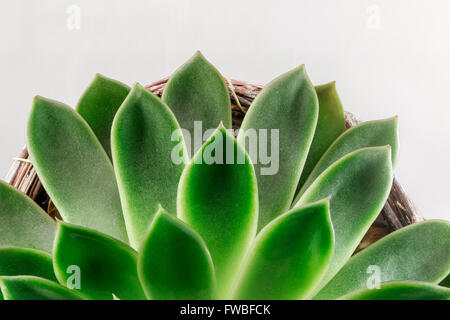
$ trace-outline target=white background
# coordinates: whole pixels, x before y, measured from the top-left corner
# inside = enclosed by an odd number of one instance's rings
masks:
[[[364,120],[376,119],[399,115],[401,148],[396,174],[422,214],[428,218],[450,218],[450,211],[447,207],[450,176],[450,104],[450,1],[401,0],[365,1],[360,0],[284,1],[179,1],[115,1],[109,0],[87,1],[1,0],[0,8],[0,175],[5,177],[11,162],[24,144],[26,121],[33,96],[38,94],[61,101],[73,106],[96,72],[115,78],[131,85],[135,82],[146,84],[170,74],[198,49],[224,74],[232,78],[264,84],[276,76],[301,64],[305,64],[312,81],[317,84],[336,80],[339,93],[345,108]],[[74,28],[73,13],[80,12],[80,29]]]

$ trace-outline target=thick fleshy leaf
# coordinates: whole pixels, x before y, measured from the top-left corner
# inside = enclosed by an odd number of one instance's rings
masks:
[[[315,89],[318,97],[319,105],[319,114],[316,128],[311,146],[297,188],[297,192],[298,192],[319,160],[329,147],[345,130],[345,118],[344,111],[336,90],[335,81],[327,84],[316,86]]]
[[[107,154],[111,159],[110,137],[112,122],[117,111],[128,94],[130,89],[127,85],[112,79],[97,74],[78,102],[77,107],[78,113],[85,119],[99,140]]]
[[[177,70],[170,78],[163,92],[162,98],[174,113],[179,123],[181,128],[185,129],[190,133],[190,137],[185,136],[186,139],[190,138],[194,139],[194,121],[200,121],[202,129],[195,133],[196,137],[201,139],[204,130],[215,129],[221,122],[227,128],[231,128],[231,106],[227,88],[221,75],[204,57],[200,52],[198,52]],[[201,144],[197,146],[193,142],[189,151],[192,155],[200,148]]]
[[[124,102],[117,114],[113,124],[112,135],[112,145],[114,165],[121,196],[123,210],[131,245],[136,248],[140,243],[146,232],[160,204],[171,212],[176,212],[176,198],[178,183],[187,159],[181,131],[173,114],[170,110],[161,100],[141,86],[136,84]],[[172,158],[172,153],[175,149],[176,153]]]
[[[304,65],[280,76],[267,85],[255,99],[244,119],[238,137],[239,142],[248,152],[254,166],[258,181],[259,200],[260,208],[258,226],[258,231],[276,217],[288,210],[295,194],[296,189],[313,137],[318,115],[318,101],[316,93],[306,73]],[[254,136],[259,140],[257,147],[258,155],[252,145],[256,144]],[[265,147],[267,152],[263,152]]]
[[[345,132],[332,144],[319,161],[303,185],[299,193],[293,203],[295,204],[308,187],[317,179],[319,175],[335,162],[347,154],[356,150],[367,147],[373,147],[391,145],[391,158],[394,168],[398,151],[398,118],[394,117],[386,119],[366,122],[351,128]]]
[[[424,282],[396,281],[394,282],[383,283],[379,289],[364,289],[353,292],[340,298],[343,300],[450,300],[450,289],[432,284]]]
[[[376,277],[382,282],[401,280],[408,280],[438,283],[444,278],[450,270],[450,223],[445,221],[432,220],[412,225],[390,234],[357,254],[348,261],[336,275],[319,293],[315,299],[335,299],[352,291],[365,288],[368,281]]]
[[[215,269],[219,298],[227,298],[230,292],[233,280],[236,276],[242,261],[256,233],[258,210],[258,198],[256,177],[252,166],[245,152],[233,137],[227,133],[223,126],[219,127],[207,141],[185,169],[181,178],[178,191],[178,207],[177,211],[179,218],[188,223],[204,240],[211,254]]]
[[[96,299],[113,299],[113,294],[120,299],[145,299],[145,295],[139,281],[137,270],[137,253],[127,245],[112,238],[95,231],[60,222],[58,227],[53,256],[53,263],[56,276],[60,283],[78,289],[83,295]]]
[[[154,220],[139,252],[138,272],[144,289],[148,297],[153,300],[210,299],[214,298],[215,282],[214,267],[206,245],[199,235],[186,224],[172,216],[161,208]]]
[[[31,276],[13,276],[11,277],[0,277],[0,288],[2,292],[4,300],[81,300],[85,299],[84,297],[73,290],[64,287],[52,281],[42,278]]]
[[[38,249],[51,252],[53,245],[53,241],[56,228],[55,222],[33,201],[28,197],[16,189],[4,182],[0,180],[0,246],[15,246]]]
[[[0,276],[6,276],[29,275],[45,278],[56,282],[56,278],[53,271],[53,267],[51,257],[48,253],[36,250],[17,247],[2,247],[0,250]]]
[[[301,299],[307,296],[310,291],[321,278],[326,270],[331,259],[334,245],[333,231],[329,215],[328,199],[299,208],[294,209],[287,213],[280,216],[267,225],[258,235],[248,258],[233,298],[237,299]]]
[[[84,119],[71,108],[61,103],[37,96],[34,100],[32,111],[28,122],[27,143],[34,166],[44,187],[65,221],[101,231],[123,241],[128,241],[120,202],[119,193],[112,165],[101,145]]]
[[[321,283],[322,286],[331,279],[350,257],[369,228],[383,207],[390,191],[393,177],[389,146],[360,149],[345,156],[324,171],[303,195],[295,207],[301,206],[331,196],[330,205],[330,213],[335,235],[335,248],[329,268]]]

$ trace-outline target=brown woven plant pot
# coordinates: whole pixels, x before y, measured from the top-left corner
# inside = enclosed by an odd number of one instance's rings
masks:
[[[398,181],[394,178],[392,188],[388,199],[383,209],[362,240],[356,252],[361,250],[388,234],[396,230],[411,224],[424,220],[424,218],[417,212],[412,203],[406,195]],[[26,145],[17,158],[13,158],[14,162],[10,170],[6,179],[8,183],[26,194],[44,209],[54,219],[62,219],[42,185],[30,160]],[[264,86],[251,84],[225,78],[230,96],[232,110],[233,128],[239,128],[246,113],[252,102]],[[147,89],[160,97],[169,78],[166,78],[146,86]],[[345,113],[347,129],[359,123],[359,122],[350,112]]]

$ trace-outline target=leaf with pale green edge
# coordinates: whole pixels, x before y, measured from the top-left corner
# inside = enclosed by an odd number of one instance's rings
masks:
[[[336,161],[352,151],[367,147],[373,147],[391,145],[391,156],[393,167],[395,166],[398,150],[398,117],[365,122],[351,128],[345,132],[338,138],[334,142],[320,159],[307,179],[293,202],[294,205],[307,189],[319,176],[325,170]]]
[[[340,300],[450,300],[450,289],[436,285],[424,282],[400,281],[394,281],[381,284],[380,288],[372,289],[362,289],[351,293],[340,298]]]
[[[84,300],[86,298],[76,292],[47,279],[31,276],[12,276],[10,277],[0,277],[0,288],[4,300]]]
[[[77,286],[77,279],[79,275],[79,292],[88,297],[95,299],[113,299],[113,294],[120,299],[146,299],[145,295],[139,281],[137,270],[137,253],[127,245],[110,237],[95,231],[61,222],[58,225],[53,256],[53,263],[56,276],[59,282],[67,286]],[[77,267],[72,270],[71,266]]]
[[[27,144],[34,167],[44,187],[65,221],[101,231],[123,241],[128,242],[118,189],[113,167],[106,153],[85,120],[71,108],[59,102],[37,96],[34,100],[32,110],[29,118],[27,136]]]
[[[100,74],[96,74],[94,79],[78,101],[77,108],[78,113],[85,119],[99,140],[107,154],[111,158],[110,136],[112,123],[115,115],[117,111],[128,94],[130,90],[128,86],[118,81],[105,77]]]
[[[56,228],[56,224],[36,203],[24,194],[6,183],[0,180],[0,246],[16,246],[43,250],[48,252],[52,251],[54,235]]]
[[[307,75],[303,65],[275,79],[260,92],[252,104],[243,121],[238,137],[239,142],[247,151],[254,165],[258,181],[259,200],[260,208],[258,226],[258,231],[276,217],[289,209],[313,138],[318,116],[318,100],[316,92]],[[261,146],[266,147],[266,153]]]
[[[240,265],[256,233],[258,213],[258,195],[256,178],[253,167],[244,151],[221,124],[186,167],[180,180],[177,199],[178,203],[177,211],[178,217],[189,224],[204,240],[210,252],[214,264],[217,281],[218,296],[220,299],[228,297],[231,289],[232,281],[237,275]]]
[[[170,212],[176,212],[176,199],[178,183],[187,159],[182,133],[172,112],[161,100],[140,85],[136,85],[132,90],[117,113],[113,124],[112,135],[112,147],[114,164],[121,197],[123,210],[131,245],[136,248],[140,243],[146,232],[160,204]]]
[[[45,278],[57,282],[56,278],[54,274],[51,254],[37,250],[18,247],[0,247],[0,276],[6,276],[29,275]]]
[[[319,105],[319,112],[317,124],[313,139],[297,188],[297,194],[300,189],[319,160],[329,147],[345,130],[345,117],[342,105],[336,90],[335,81],[327,84],[316,86],[315,89],[318,97]]]
[[[200,236],[186,224],[161,208],[155,217],[148,233],[139,252],[138,271],[142,284],[148,298],[153,300],[202,299],[213,299],[215,292],[215,280],[214,267],[206,245]]]
[[[316,290],[327,283],[345,263],[349,259],[363,237],[383,207],[390,191],[393,177],[390,146],[382,147],[363,148],[346,155],[323,172],[304,194],[294,207],[299,207],[319,200],[331,195],[330,204],[331,219],[335,235],[335,248],[330,265],[321,283]]]
[[[198,52],[178,69],[170,78],[165,88],[162,96],[162,100],[167,103],[170,108],[174,113],[179,123],[181,128],[186,129],[190,136],[185,132],[185,137],[187,141],[193,140],[195,135],[200,142],[198,145],[194,143],[188,145],[188,152],[192,155],[196,153],[207,136],[203,137],[202,130],[194,133],[194,121],[201,121],[201,125],[203,130],[214,129],[222,122],[226,128],[231,128],[231,107],[227,87],[221,75],[216,68],[209,63],[200,52]]]
[[[380,276],[380,281],[385,282],[399,280],[408,280],[438,283],[450,272],[450,223],[445,221],[431,220],[425,222],[417,223],[399,230],[388,235],[352,257],[326,286],[316,295],[315,299],[335,299],[352,291],[364,288],[369,278],[374,275],[373,272],[378,272],[376,276]]]
[[[289,300],[305,298],[318,282],[326,271],[332,255],[334,244],[333,231],[329,215],[329,200],[327,199],[299,208],[294,209],[280,216],[265,226],[258,235],[251,250],[235,292],[232,298],[241,300],[252,299],[285,299]]]

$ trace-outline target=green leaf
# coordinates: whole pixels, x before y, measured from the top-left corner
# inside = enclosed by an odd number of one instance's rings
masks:
[[[112,122],[117,111],[128,94],[130,89],[127,85],[112,79],[96,74],[94,79],[84,93],[78,102],[77,109],[78,113],[85,119],[99,140],[107,154],[111,159],[110,136]]]
[[[179,179],[187,161],[185,148],[181,132],[177,122],[172,112],[161,100],[141,86],[136,84],[124,102],[117,114],[113,124],[112,135],[112,147],[114,164],[122,201],[123,210],[132,247],[138,247],[158,209],[159,203],[171,212],[176,212],[176,196]],[[177,151],[174,159],[172,155],[173,150]],[[177,164],[175,160],[180,160]]]
[[[127,241],[127,236],[120,202],[119,193],[112,165],[101,145],[88,125],[73,109],[61,103],[37,96],[34,100],[32,111],[28,122],[27,143],[33,164],[44,187],[65,221],[97,230],[115,237],[120,240]]]
[[[445,221],[430,221],[414,224],[388,235],[352,257],[336,275],[319,293],[315,299],[334,299],[352,291],[364,288],[372,276],[380,276],[380,282],[401,280],[423,281],[437,283],[445,278],[450,269],[450,223]]]
[[[450,288],[450,274],[447,274],[447,275],[444,280],[442,280],[439,284],[440,286],[444,286]]]
[[[53,241],[56,228],[55,222],[32,200],[24,194],[6,183],[0,180],[0,246],[17,246],[38,249],[51,252],[53,245]]]
[[[307,296],[324,274],[331,259],[334,245],[333,231],[329,215],[328,199],[293,210],[280,216],[267,225],[258,235],[244,268],[234,296],[235,299],[301,299]]]
[[[256,233],[258,210],[258,198],[256,177],[252,166],[245,152],[233,137],[227,133],[223,126],[219,127],[207,141],[185,169],[181,178],[178,191],[178,217],[189,224],[204,239],[212,257],[216,273],[218,294],[220,299],[228,297],[231,289],[232,281],[236,276],[242,261]]]
[[[367,147],[373,147],[391,145],[391,156],[393,167],[395,166],[398,150],[398,117],[391,118],[366,122],[351,128],[342,134],[329,148],[316,165],[306,181],[303,185],[299,193],[293,203],[296,203],[301,196],[307,189],[319,176],[319,175],[335,162],[347,154],[356,150]]]
[[[450,300],[450,289],[432,284],[423,282],[397,281],[393,282],[383,283],[379,289],[362,289],[339,298],[345,300]]]
[[[57,282],[53,271],[53,267],[51,257],[48,253],[36,250],[17,247],[2,247],[0,250],[0,276],[34,275],[35,276],[48,279]]]
[[[315,87],[319,103],[319,112],[316,130],[315,131],[313,140],[297,188],[297,193],[308,177],[319,160],[329,147],[345,130],[345,118],[344,111],[336,90],[335,82],[329,83]]]
[[[264,88],[254,101],[244,119],[238,137],[239,143],[245,147],[254,165],[258,181],[259,199],[260,207],[258,229],[259,230],[276,217],[288,210],[295,194],[296,188],[314,135],[318,114],[318,101],[316,93],[306,73],[304,65],[277,78]],[[255,144],[255,135],[258,139],[258,156],[250,147]],[[262,145],[267,147],[267,157],[262,157],[264,151]],[[264,135],[268,136],[265,144]]]
[[[68,289],[58,284],[46,279],[32,276],[13,276],[11,277],[0,277],[0,288],[5,300],[83,300],[85,298],[73,290]]]
[[[152,299],[173,300],[211,299],[214,297],[215,283],[214,267],[206,245],[199,235],[187,225],[177,218],[170,215],[164,210],[160,208],[150,228],[149,232],[139,253],[138,271],[143,286],[148,298]]]
[[[204,57],[200,52],[198,52],[178,69],[170,78],[163,92],[162,98],[168,105],[174,113],[179,123],[181,128],[185,129],[190,133],[190,137],[185,136],[186,140],[191,141],[188,138],[194,137],[194,121],[201,121],[203,130],[214,129],[222,122],[226,128],[231,128],[231,106],[227,88],[221,75]],[[188,147],[189,154],[194,154],[201,147],[194,144],[192,149]],[[197,132],[196,135],[202,137],[203,132]]]
[[[389,194],[393,177],[389,146],[360,149],[345,156],[324,171],[303,195],[295,207],[301,206],[331,196],[330,207],[331,219],[335,234],[335,247],[333,257],[328,270],[321,283],[322,286],[331,279],[350,257],[367,231],[382,209]]]
[[[83,295],[96,299],[113,299],[113,294],[120,299],[145,299],[145,295],[139,281],[137,270],[137,253],[125,244],[98,232],[80,227],[60,222],[58,227],[53,258],[53,263],[56,276],[60,283],[78,289]]]

